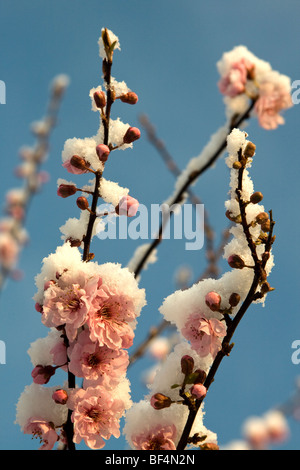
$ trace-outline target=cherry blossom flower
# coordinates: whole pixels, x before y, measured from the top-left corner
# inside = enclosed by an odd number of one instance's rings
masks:
[[[280,125],[284,124],[285,120],[279,113],[281,111],[292,107],[292,99],[289,90],[284,85],[280,83],[265,82],[260,85],[259,91],[260,95],[255,105],[255,110],[257,114],[259,123],[266,130],[275,129]]]
[[[71,397],[68,401],[68,406],[73,409],[72,418],[74,425],[74,442],[79,444],[83,438],[88,447],[92,449],[99,449],[105,446],[104,438],[107,441],[112,435],[117,438],[120,436],[119,421],[124,411],[124,404],[122,400],[113,398],[111,393],[101,386],[89,387],[86,390],[80,389],[73,392]]]
[[[99,346],[98,342],[92,342],[90,339],[88,330],[85,330],[79,334],[78,339],[68,350],[68,354],[70,358],[69,369],[72,373],[78,377],[84,377],[83,387],[87,387],[90,385],[102,385],[108,387],[112,387],[119,383],[121,377],[125,375],[129,361],[127,351],[115,349],[111,349],[106,346]]]
[[[39,417],[31,417],[28,421],[24,428],[24,434],[32,434],[34,438],[39,438],[43,445],[38,450],[51,450],[57,441],[58,440],[58,436],[52,424]]]
[[[91,301],[98,282],[96,278],[92,278],[87,280],[83,288],[80,284],[69,284],[63,288],[58,285],[58,283],[52,282],[48,285],[46,291],[45,289],[42,316],[42,322],[49,327],[57,327],[65,324],[66,334],[70,341],[72,341],[76,338],[77,330],[80,327],[85,323],[88,313],[91,307]]]
[[[208,319],[204,318],[203,314],[199,313],[195,313],[190,315],[182,331],[183,336],[190,341],[193,348],[202,358],[210,353],[214,359],[221,347],[221,342],[220,338],[223,338],[226,334],[226,326],[220,321],[214,318]]]
[[[176,447],[174,443],[174,440],[176,436],[176,427],[173,425],[167,425],[163,426],[159,425],[150,430],[142,432],[142,433],[132,437],[132,441],[134,445],[137,450],[176,450]]]
[[[226,75],[222,77],[218,84],[220,92],[225,95],[230,97],[234,97],[239,94],[243,93],[245,91],[245,87],[249,73],[253,72],[254,64],[246,58],[241,58],[241,59],[233,63],[229,71]]]
[[[122,292],[108,288],[104,284],[97,292],[92,303],[92,308],[88,316],[87,323],[90,330],[90,337],[92,341],[98,341],[101,346],[105,345],[110,348],[115,349],[123,348],[127,349],[132,345],[134,334],[132,328],[129,323],[135,320],[135,314],[134,305],[131,299]]]

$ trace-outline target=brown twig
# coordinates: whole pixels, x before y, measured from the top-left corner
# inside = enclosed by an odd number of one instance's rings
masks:
[[[218,369],[224,357],[229,355],[233,346],[230,342],[240,322],[253,301],[264,295],[263,292],[257,293],[257,289],[265,282],[265,267],[269,256],[263,256],[260,260],[258,256],[255,243],[251,235],[248,223],[246,219],[246,210],[245,212],[246,203],[242,198],[242,188],[244,165],[239,169],[238,182],[238,187],[236,191],[241,214],[241,223],[244,234],[247,240],[254,264],[254,274],[252,284],[246,297],[235,317],[227,325],[227,333],[223,340],[221,349],[214,360],[204,383],[207,391],[213,382]],[[188,443],[192,427],[198,411],[201,406],[203,399],[196,400],[196,406],[190,409],[187,421],[180,439],[177,446],[177,450],[184,450]],[[270,211],[270,227],[269,234],[265,243],[265,254],[269,254],[274,241],[273,234],[274,222],[272,216],[272,211]],[[239,157],[240,162],[243,156],[241,151]]]

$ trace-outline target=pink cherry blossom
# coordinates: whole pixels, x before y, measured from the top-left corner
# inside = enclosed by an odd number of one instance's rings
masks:
[[[244,92],[247,79],[249,72],[253,70],[254,65],[248,60],[243,58],[238,61],[232,64],[230,69],[228,73],[223,77],[221,79],[218,84],[220,92],[226,96],[233,97]]]
[[[190,315],[182,331],[183,336],[190,341],[193,348],[202,358],[210,353],[214,359],[221,347],[221,340],[226,334],[226,327],[223,322],[213,318],[208,320],[200,313],[195,313]]]
[[[127,349],[132,345],[134,334],[132,328],[129,323],[135,320],[135,312],[133,303],[126,293],[120,292],[114,289],[110,289],[106,286],[101,286],[93,300],[92,304],[92,308],[89,314],[87,321],[90,331],[90,337],[92,341],[98,341],[101,346],[105,345],[110,348],[115,349],[123,348]]]
[[[259,123],[263,128],[268,130],[275,129],[280,125],[284,124],[285,120],[279,113],[281,111],[292,107],[292,99],[290,93],[283,85],[269,82],[265,82],[260,85],[259,92],[260,92],[259,97],[255,105],[255,110],[257,114]]]
[[[89,331],[85,330],[79,334],[78,339],[68,350],[68,354],[70,358],[69,369],[75,376],[84,378],[84,387],[95,385],[102,385],[106,387],[112,387],[117,385],[126,372],[129,362],[127,351],[115,349],[111,349],[106,346],[99,346],[98,342],[92,342],[89,336]]]
[[[56,327],[65,325],[66,334],[70,341],[73,341],[76,337],[78,328],[82,326],[85,322],[89,311],[91,307],[91,302],[97,286],[97,278],[86,279],[85,285],[83,287],[79,284],[68,284],[61,287],[55,282],[50,283],[49,287],[45,290],[42,315],[42,322],[49,327]]]
[[[12,269],[15,264],[16,263],[19,252],[19,247],[17,243],[13,237],[8,233],[3,233],[1,234],[0,235],[0,262],[2,266],[6,269]]]
[[[50,423],[39,417],[31,417],[28,421],[24,428],[24,434],[32,434],[34,438],[39,438],[41,443],[44,443],[38,450],[51,450],[54,446],[58,439],[58,435],[53,427]]]
[[[103,448],[105,444],[104,439],[107,440],[112,436],[117,438],[120,436],[119,421],[124,412],[124,404],[122,400],[118,399],[114,399],[111,393],[101,386],[89,387],[85,390],[81,389],[73,391],[72,395],[67,404],[73,410],[72,417],[72,421],[74,424],[74,442],[79,444],[83,438],[88,447],[92,449],[98,449]]]
[[[120,200],[118,205],[116,206],[115,210],[116,212],[119,216],[124,215],[131,217],[135,216],[137,212],[139,206],[139,202],[137,200],[130,196],[123,196]]]
[[[159,425],[152,429],[133,436],[132,441],[137,450],[177,450],[174,441],[176,434],[176,428],[173,424],[171,425],[164,425],[166,426]]]
[[[53,360],[53,364],[57,364],[56,365],[61,367],[63,370],[67,371],[67,365],[66,365],[68,360],[67,355],[67,349],[63,339],[62,340],[56,343],[50,351],[51,356],[52,354]]]

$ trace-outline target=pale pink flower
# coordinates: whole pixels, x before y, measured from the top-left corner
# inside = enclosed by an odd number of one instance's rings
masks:
[[[115,349],[123,348],[128,349],[132,344],[134,335],[133,330],[129,323],[135,320],[135,311],[133,302],[125,293],[110,289],[106,286],[101,286],[93,300],[92,304],[92,308],[88,316],[87,323],[90,330],[90,337],[92,341],[98,341],[101,346],[105,345],[110,348]],[[124,289],[126,293],[126,285]]]
[[[171,425],[164,425],[166,426],[159,425],[152,429],[133,436],[132,441],[134,445],[137,450],[176,450],[176,447],[174,441],[176,437],[176,428],[173,424]]]
[[[111,349],[106,346],[99,346],[98,342],[92,342],[89,336],[89,331],[85,330],[80,333],[76,342],[72,344],[68,350],[68,354],[70,358],[69,369],[75,376],[84,378],[84,387],[91,385],[102,385],[106,387],[116,386],[125,374],[129,363],[128,352],[120,349]]]
[[[183,336],[190,341],[193,348],[202,358],[210,353],[214,359],[221,347],[221,340],[226,334],[226,327],[223,322],[213,318],[208,320],[200,313],[195,313],[190,315],[182,331]]]
[[[58,342],[57,342],[50,351],[51,356],[52,354],[53,360],[53,364],[60,366],[63,370],[67,371],[67,364],[68,360],[67,353],[67,348],[63,340],[62,340]]]
[[[52,424],[46,421],[42,418],[36,417],[31,417],[27,422],[24,428],[24,434],[32,434],[34,438],[39,438],[41,443],[44,443],[38,450],[51,450],[57,441],[58,440],[58,436]]]
[[[292,99],[289,91],[283,85],[269,82],[265,82],[260,85],[259,92],[259,97],[255,104],[255,110],[257,114],[259,123],[263,128],[268,130],[275,129],[280,125],[284,124],[285,120],[279,113],[283,110],[292,107]]]
[[[56,327],[64,325],[68,339],[72,342],[76,337],[78,328],[82,326],[85,322],[89,311],[91,307],[91,302],[97,287],[97,278],[92,278],[87,280],[83,287],[79,284],[71,284],[61,287],[55,282],[50,283],[49,287],[45,290],[42,315],[42,322],[49,327]]]
[[[220,92],[226,96],[233,97],[244,92],[249,72],[253,70],[254,65],[248,59],[243,58],[238,61],[232,64],[230,69],[228,73],[223,77],[221,79],[218,84]]]
[[[81,389],[74,391],[67,404],[73,410],[72,417],[72,421],[74,424],[74,442],[79,444],[83,438],[88,447],[92,449],[98,449],[103,448],[105,444],[104,439],[107,440],[112,436],[117,438],[120,436],[119,421],[124,412],[124,404],[122,400],[118,399],[114,399],[111,393],[101,386],[89,387],[85,390]]]

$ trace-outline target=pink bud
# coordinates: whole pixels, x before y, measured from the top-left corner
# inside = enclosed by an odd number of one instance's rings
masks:
[[[192,395],[198,399],[204,398],[206,396],[207,390],[205,386],[199,383],[193,385],[190,390]]]
[[[243,260],[239,255],[233,254],[234,255],[230,255],[228,259],[228,263],[232,268],[239,269],[243,269],[245,266],[245,264]]]
[[[126,132],[123,138],[123,142],[126,144],[129,144],[140,138],[141,134],[140,130],[138,128],[134,127],[129,127]]]
[[[65,198],[74,195],[77,191],[77,190],[76,186],[67,184],[60,184],[57,191],[57,195],[63,198]]]
[[[54,403],[65,405],[68,399],[68,395],[66,391],[62,389],[59,389],[52,393],[52,399],[56,402]]]
[[[120,95],[120,100],[125,103],[133,105],[137,103],[138,101],[138,97],[136,93],[132,92],[129,92],[125,94],[121,96]]]
[[[218,311],[220,308],[221,300],[221,296],[217,293],[212,291],[207,294],[206,293],[205,299],[206,305],[213,311]]]
[[[44,384],[48,383],[52,375],[54,375],[55,371],[55,367],[51,366],[47,366],[37,365],[32,371],[31,375],[33,379],[33,382],[37,384]]]
[[[95,103],[97,107],[98,108],[102,109],[106,104],[106,97],[104,92],[102,91],[98,91],[93,94],[94,99]]]
[[[104,144],[99,144],[96,148],[96,152],[101,162],[106,162],[110,153],[110,150],[108,146]]]
[[[82,210],[86,210],[89,206],[88,200],[83,196],[79,197],[78,197],[76,201],[78,207]]]
[[[35,305],[35,310],[40,313],[42,313],[43,309],[41,304],[37,303]]]
[[[118,215],[127,215],[128,217],[132,217],[136,215],[139,206],[139,202],[135,199],[130,196],[123,196],[120,201],[118,205],[116,206],[115,210]]]
[[[172,403],[171,399],[163,394],[159,393],[155,393],[151,398],[150,403],[153,408],[157,410],[159,410],[165,408],[170,407],[171,403]]]

